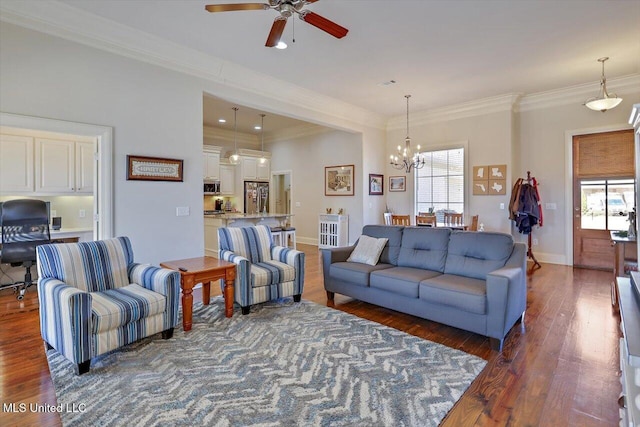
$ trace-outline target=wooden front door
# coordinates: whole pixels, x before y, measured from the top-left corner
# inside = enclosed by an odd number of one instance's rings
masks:
[[[634,139],[632,130],[573,136],[573,228],[574,266],[599,269],[613,269],[614,253],[610,237],[610,230],[628,230],[628,212],[635,208],[634,161]]]

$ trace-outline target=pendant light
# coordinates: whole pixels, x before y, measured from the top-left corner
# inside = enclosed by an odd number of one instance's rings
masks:
[[[410,173],[412,168],[419,169],[423,167],[425,163],[423,156],[420,153],[420,145],[416,145],[416,151],[414,154],[411,145],[411,140],[409,136],[409,99],[412,95],[405,95],[407,106],[407,131],[405,141],[404,148],[399,144],[397,148],[397,155],[390,155],[390,163],[393,168],[400,170],[404,169],[406,173]]]
[[[234,165],[237,165],[239,162],[239,156],[237,146],[237,112],[239,108],[237,107],[233,107],[234,113],[234,151],[230,157],[229,158],[229,162]]]
[[[261,140],[262,144],[261,151],[261,156],[259,160],[260,163],[263,164],[267,161],[266,160],[264,153],[264,120],[265,114],[260,114],[261,118]]]
[[[600,85],[600,92],[598,96],[590,99],[586,101],[584,105],[592,110],[604,112],[617,106],[622,102],[622,98],[616,97],[618,96],[614,94],[610,95],[607,91],[606,86],[606,80],[604,72],[604,64],[610,57],[602,57],[597,60],[602,63],[602,73]]]

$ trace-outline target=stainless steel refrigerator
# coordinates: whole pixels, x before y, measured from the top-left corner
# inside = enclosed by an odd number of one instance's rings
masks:
[[[261,213],[269,213],[269,183],[265,182],[248,181],[244,181],[244,213],[250,214]]]

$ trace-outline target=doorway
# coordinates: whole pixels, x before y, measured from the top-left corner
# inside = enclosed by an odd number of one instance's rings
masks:
[[[276,171],[272,172],[272,191],[271,205],[270,207],[272,212],[282,214],[291,214],[292,210],[291,202],[292,186],[292,174],[290,170],[283,171]]]
[[[573,265],[578,267],[609,270],[613,270],[614,252],[611,242],[611,231],[623,231],[629,228],[628,214],[635,209],[635,163],[633,130],[617,131],[573,136]]]

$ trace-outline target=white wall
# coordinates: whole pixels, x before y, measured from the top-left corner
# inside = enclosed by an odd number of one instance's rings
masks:
[[[331,208],[334,214],[342,207],[349,218],[349,241],[354,242],[360,234],[363,224],[363,215],[362,202],[364,195],[362,183],[362,135],[339,131],[326,130],[327,132],[320,133],[269,143],[268,148],[272,155],[271,170],[292,170],[292,212],[295,216],[292,221],[296,228],[297,241],[304,243],[317,244],[318,234],[318,215],[325,212],[327,208]],[[355,165],[355,196],[324,196],[324,166]]]

